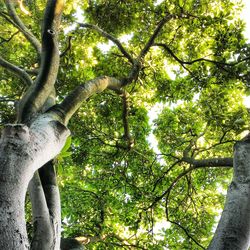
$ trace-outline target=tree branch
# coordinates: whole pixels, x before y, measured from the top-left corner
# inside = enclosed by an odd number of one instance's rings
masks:
[[[177,226],[182,229],[187,236],[189,238],[197,245],[201,248],[204,249],[206,248],[202,246],[195,238],[191,236],[187,229],[184,227],[179,223],[169,219],[169,216],[167,215],[167,218],[168,222],[169,222]],[[169,214],[168,213],[166,210],[166,214]],[[167,210],[167,208],[165,209]]]
[[[139,56],[138,56],[137,60],[142,60],[145,56],[149,50],[150,48],[153,44],[156,38],[159,34],[161,30],[165,24],[166,23],[171,19],[172,19],[173,16],[169,13],[167,13],[165,17],[160,21],[153,33],[144,47],[141,51]]]
[[[37,76],[39,73],[39,68],[34,68],[32,69],[25,69],[26,72],[31,75]]]
[[[208,159],[198,160],[192,158],[184,157],[182,160],[187,163],[191,164],[192,165],[196,168],[209,167],[233,167],[233,158],[212,158]]]
[[[56,246],[55,249],[60,246],[61,230],[61,217],[60,198],[59,189],[57,183],[56,176],[56,172],[54,166],[53,161],[49,161],[49,162],[45,164],[42,168],[39,169],[39,174],[45,196],[46,202],[48,209],[50,217],[52,230],[53,230],[53,234],[54,242]]]
[[[83,28],[89,28],[94,30],[101,34],[104,37],[110,40],[115,44],[116,44],[119,49],[121,52],[128,60],[131,64],[134,64],[134,60],[132,56],[128,53],[119,40],[115,37],[106,32],[97,26],[92,24],[84,23],[85,24],[79,23],[79,26]]]
[[[138,78],[139,73],[142,65],[141,66],[141,62],[139,60],[135,60],[131,70],[128,76],[128,77],[123,78],[122,81],[122,85],[125,86],[131,83]]]
[[[32,212],[34,229],[33,230],[33,238],[31,244],[31,249],[39,249],[41,248],[37,248],[42,246],[44,247],[40,249],[46,249],[50,249],[52,242],[53,244],[53,239],[52,234],[53,236],[52,228],[51,228],[49,212],[47,207],[43,189],[40,180],[38,173],[36,171],[32,179],[29,184],[29,192],[30,198],[32,205]]]
[[[33,46],[36,50],[39,55],[41,54],[41,45],[39,41],[32,33],[24,24],[18,16],[15,10],[13,3],[15,1],[11,0],[5,0],[5,4],[8,10],[8,12],[12,19],[15,23],[17,28],[21,31],[26,38]]]
[[[71,48],[71,42],[72,36],[69,36],[68,39],[68,44],[64,51],[60,54],[60,57],[62,57],[66,55],[67,51],[69,51]]]
[[[57,37],[64,3],[64,0],[48,0],[44,16],[44,20],[42,32],[42,44],[41,65],[39,73],[33,85],[30,87],[20,103],[18,118],[19,121],[24,122],[30,119],[32,115],[41,109],[50,94],[56,80],[58,72],[59,64],[59,53]]]
[[[159,34],[165,23],[166,23],[173,17],[171,14],[167,13],[167,14],[159,23],[155,29],[153,33],[144,47],[141,51],[139,55],[134,61],[133,66],[130,72],[128,77],[122,79],[122,83],[124,87],[125,86],[129,84],[138,78],[139,73],[142,67],[142,62],[144,58],[153,44],[155,40]]]
[[[134,141],[132,137],[131,137],[129,125],[128,119],[129,107],[128,98],[129,94],[125,91],[123,91],[122,96],[123,108],[123,112],[122,116],[124,131],[124,137],[127,142],[128,149],[131,149],[132,145],[133,147]]]
[[[53,163],[53,159],[39,169],[35,174],[31,182],[32,184],[29,189],[29,192],[34,194],[31,200],[32,206],[32,210],[36,213],[40,208],[36,205],[42,203],[46,207],[48,215],[50,230],[46,230],[42,233],[43,237],[36,236],[35,245],[31,248],[36,250],[38,245],[40,248],[38,249],[51,249],[53,246],[53,249],[59,249],[60,244],[61,232],[61,217],[60,198],[59,191],[56,179],[56,174]],[[42,111],[45,112],[49,108],[55,104],[55,90],[54,88],[44,105]],[[37,220],[35,226],[39,228],[43,228],[43,217],[41,220]],[[36,191],[39,187],[39,194],[36,195]],[[48,239],[46,241],[43,239]]]
[[[105,90],[105,89],[109,89],[117,92],[120,93],[120,89],[122,85],[121,81],[115,78],[106,76],[102,76],[97,78],[96,78],[87,82],[83,85],[78,86],[78,87],[67,96],[61,104],[57,105],[56,105],[49,111],[59,113],[60,116],[61,114],[62,119],[64,122],[64,124],[67,124],[69,120],[72,116],[78,109],[81,105],[83,101],[87,99],[92,95],[96,93],[99,93]]]
[[[31,86],[33,82],[33,81],[29,75],[22,69],[0,57],[0,65],[9,71],[13,73],[22,79],[22,80],[27,86]]]
[[[177,57],[173,51],[165,44],[161,43],[155,43],[151,46],[155,46],[162,47],[178,62],[183,66],[184,65],[191,65],[197,62],[205,61],[206,62],[212,63],[216,65],[225,66],[234,66],[240,63],[250,59],[250,57],[247,57],[242,59],[237,62],[231,63],[222,62],[208,59],[204,58],[201,58],[195,59],[191,61],[184,61]]]
[[[15,27],[19,30],[20,29],[17,24],[13,21],[12,20],[11,18],[10,20],[8,13],[2,12],[1,10],[0,15],[0,16],[4,18],[4,19]]]
[[[150,206],[147,209],[154,207],[157,202],[161,200],[164,196],[168,195],[172,189],[182,177],[186,176],[188,173],[196,169],[207,167],[226,167],[230,168],[233,167],[233,159],[231,158],[215,158],[211,159],[197,160],[190,158],[183,158],[182,160],[185,162],[189,163],[192,165],[190,167],[178,175],[174,180],[167,190],[163,192],[160,196],[157,196]]]
[[[19,33],[20,31],[19,30],[17,31],[10,36],[10,37],[6,39],[7,38],[0,37],[0,38],[2,41],[1,40],[0,45],[6,42],[7,42],[11,41],[13,37]]]

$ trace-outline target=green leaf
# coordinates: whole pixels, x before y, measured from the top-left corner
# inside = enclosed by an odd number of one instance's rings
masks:
[[[70,136],[68,136],[66,140],[65,144],[62,150],[61,149],[61,153],[65,152],[70,148],[72,141],[72,137]]]

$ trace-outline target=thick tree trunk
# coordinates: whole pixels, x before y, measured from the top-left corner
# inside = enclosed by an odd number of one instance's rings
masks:
[[[22,184],[16,178],[15,182],[13,177],[12,180],[6,178],[4,179],[0,177],[0,187],[1,185],[0,192],[0,249],[8,249],[12,250],[17,249],[28,249],[29,245],[27,237],[26,228],[24,208],[24,203],[25,191]]]
[[[55,121],[53,116],[49,114],[41,115],[33,122],[29,128],[24,125],[9,125],[4,128],[0,142],[0,227],[0,249],[17,250],[29,249],[29,243],[27,238],[24,208],[25,195],[30,181],[35,171],[57,155],[62,148],[69,133],[65,126],[57,121]]]
[[[220,220],[213,239],[210,244],[208,248],[210,250],[247,250],[249,246],[250,234],[250,141],[242,141],[235,144],[234,163],[234,176],[228,190],[225,206]]]

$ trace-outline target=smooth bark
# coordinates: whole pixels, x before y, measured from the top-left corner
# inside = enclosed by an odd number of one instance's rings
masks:
[[[66,127],[56,120],[54,114],[45,114],[40,116],[28,127],[22,124],[12,125],[8,125],[3,129],[0,145],[0,172],[1,170],[0,182],[0,238],[5,240],[0,240],[0,249],[16,250],[17,249],[29,249],[29,245],[27,237],[24,214],[24,203],[26,191],[29,183],[35,171],[58,154],[62,148],[69,133]]]
[[[66,97],[61,104],[53,106],[51,110],[59,115],[65,124],[67,124],[69,120],[80,107],[81,106],[83,101],[84,101],[94,94],[99,93],[105,90],[106,89],[108,89],[119,92],[121,87],[122,87],[122,82],[119,80],[115,78],[106,76],[103,76],[96,78],[87,82],[83,85],[79,86]]]
[[[18,119],[19,122],[27,122],[38,112],[42,109],[44,104],[51,93],[54,87],[58,72],[60,55],[59,56],[58,39],[58,35],[60,22],[64,4],[64,0],[48,0],[45,11],[43,24],[42,31],[42,43],[41,64],[37,78],[27,91],[24,96],[20,102],[19,106]]]
[[[59,189],[57,185],[56,174],[53,162],[53,159],[39,169],[40,172],[36,171],[29,185],[29,192],[32,206],[33,228],[33,236],[31,244],[31,249],[39,250],[56,249],[60,249],[61,227],[61,213],[60,200]],[[45,112],[52,106],[55,104],[55,90],[53,90],[50,95],[43,107],[42,111]]]
[[[45,194],[46,204],[48,210],[50,221],[51,231],[52,229],[53,241],[49,243],[55,248],[52,249],[60,249],[61,231],[61,205],[59,189],[57,184],[56,173],[54,165],[52,160],[47,163],[41,168],[39,170],[39,174],[44,194]],[[44,240],[41,240],[40,244],[44,244]],[[49,230],[45,233],[49,234]],[[46,249],[45,246],[44,249]]]
[[[228,189],[228,191],[224,209],[222,214],[214,236],[207,250],[247,250],[249,246],[250,234],[250,141],[243,141],[241,142],[237,142],[235,146],[234,159],[234,176],[232,181]]]
[[[32,179],[29,184],[29,194],[32,205],[33,230],[33,236],[31,244],[31,249],[38,250],[54,249],[53,239],[54,237],[49,214],[43,189],[42,184],[41,184],[38,172],[36,171]]]

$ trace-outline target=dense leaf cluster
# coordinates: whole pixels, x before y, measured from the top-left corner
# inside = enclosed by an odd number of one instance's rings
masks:
[[[205,248],[209,244],[224,203],[225,191],[232,175],[230,168],[205,166],[192,170],[193,164],[187,158],[197,160],[220,157],[233,157],[233,143],[242,138],[249,127],[249,114],[242,101],[249,91],[249,65],[250,47],[243,35],[244,23],[239,17],[242,4],[226,0],[200,1],[196,0],[160,1],[146,0],[140,1],[106,0],[91,0],[89,1],[67,1],[60,34],[61,62],[56,86],[58,103],[75,87],[101,75],[106,75],[122,79],[131,72],[131,64],[116,45],[93,29],[80,28],[77,23],[79,19],[97,26],[121,41],[132,57],[136,58],[151,36],[162,18],[169,14],[173,17],[162,28],[142,62],[137,78],[125,88],[128,93],[126,118],[129,125],[130,138],[126,138],[125,132],[123,102],[122,96],[111,91],[96,95],[85,102],[78,112],[70,121],[71,139],[57,159],[58,181],[60,186],[62,203],[63,237],[77,237],[85,244],[87,249],[197,249]],[[0,2],[0,24],[3,28],[0,32],[0,55],[6,60],[26,70],[34,79],[38,65],[38,59],[34,50],[8,19],[4,5]],[[0,123],[4,124],[15,120],[15,103],[20,99],[27,87],[20,79],[4,68],[0,68]],[[39,37],[44,1],[26,1],[22,2],[31,15],[24,14],[17,4],[16,11],[37,37]]]

